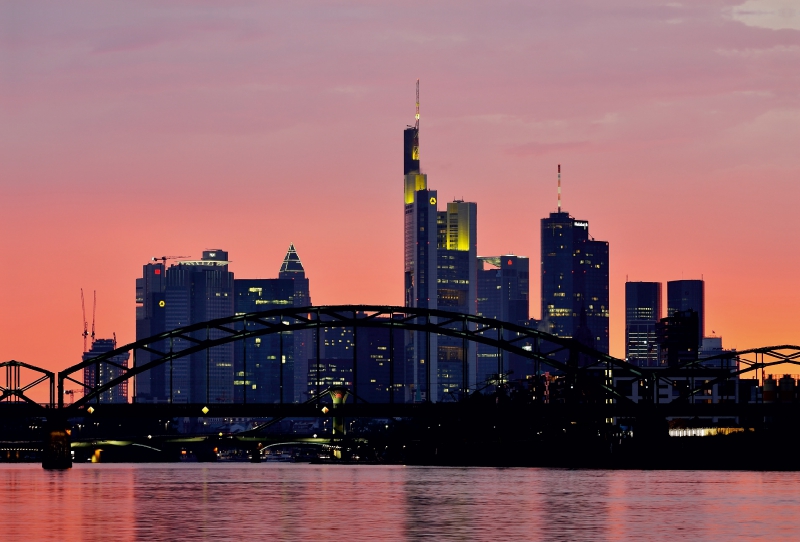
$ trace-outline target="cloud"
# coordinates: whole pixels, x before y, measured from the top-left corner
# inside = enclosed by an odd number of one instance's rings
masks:
[[[796,0],[748,0],[744,3],[731,9],[731,18],[748,26],[777,30],[786,29],[800,30],[800,7]]]

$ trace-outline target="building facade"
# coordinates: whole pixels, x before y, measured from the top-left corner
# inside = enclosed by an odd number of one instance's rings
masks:
[[[294,381],[293,390],[295,402],[302,402],[309,399],[306,385],[309,363],[314,345],[313,331],[303,330],[293,333],[293,345]],[[310,284],[303,265],[293,243],[291,243],[281,265],[278,275],[279,279],[291,280],[294,285],[293,306],[299,308],[312,306],[310,291]]]
[[[604,353],[609,353],[609,242],[595,240],[589,234],[589,222],[572,218],[567,212],[556,212],[541,220],[541,296],[542,318],[548,331],[560,337],[574,338]]]
[[[692,310],[697,313],[698,323],[698,347],[700,346],[705,335],[705,305],[704,284],[704,280],[677,280],[667,282],[667,316],[672,316],[674,313]]]
[[[165,267],[163,263],[149,263],[143,266],[142,278],[136,278],[136,341],[151,337],[166,331],[165,315],[166,311],[165,298],[166,280]],[[168,366],[162,365],[135,376],[135,402],[164,402],[168,400],[169,391]],[[136,352],[134,362],[138,367],[144,365],[155,359],[155,354],[141,349]],[[146,345],[157,351],[165,351],[165,345],[160,342]]]
[[[419,122],[414,126],[409,126],[404,131],[404,279],[405,304],[408,307],[434,309],[438,308],[437,273],[437,238],[438,232],[437,191],[428,189],[427,176],[421,172],[419,154]],[[438,352],[436,336],[411,331],[406,334],[406,379],[410,384],[407,389],[406,401],[437,400]]]
[[[295,400],[294,347],[295,332],[287,331],[281,333],[249,338],[234,343],[234,401],[238,403],[263,403],[292,402]],[[237,315],[290,307],[294,307],[295,284],[292,279],[234,279],[234,307]],[[269,317],[260,320],[279,324],[279,318]],[[247,327],[256,327],[255,323],[247,323]],[[238,329],[243,329],[245,323],[238,324]]]
[[[477,203],[456,200],[448,203],[446,210],[437,212],[437,305],[439,309],[464,314],[477,314]],[[465,348],[462,340],[441,335],[437,340],[437,397],[441,400],[455,400],[464,390],[464,383],[469,387],[475,386],[476,349],[474,343],[468,343]]]
[[[529,260],[526,256],[506,255],[479,258],[477,315],[519,325],[529,325]],[[495,348],[480,343],[477,347],[477,382],[482,383],[493,379],[495,374],[503,374],[510,370],[519,377],[527,372],[519,365],[525,362],[507,352],[500,352]]]
[[[130,354],[126,352],[114,356],[105,362],[89,365],[84,368],[84,383],[93,387],[106,384],[114,379],[124,375],[128,366]],[[128,380],[100,394],[96,401],[103,404],[128,402]],[[112,351],[116,348],[116,339],[98,339],[93,341],[90,350],[82,355],[82,361],[87,361]]]
[[[228,269],[228,253],[221,250],[205,250],[200,260],[182,260],[166,269],[166,283],[164,295],[165,309],[165,328],[170,330],[219,318],[234,316],[234,276]],[[228,343],[176,359],[165,367],[169,371],[171,384],[171,402],[176,403],[231,403],[234,399],[233,382],[234,378],[234,344]],[[193,333],[195,339],[202,340],[221,338],[224,333],[211,327]],[[176,338],[171,347],[175,352],[192,346],[190,341]]]
[[[654,367],[659,365],[659,350],[656,332],[656,325],[662,317],[662,286],[660,282],[626,282],[625,287],[626,318],[625,323],[625,357],[630,363],[642,367]]]

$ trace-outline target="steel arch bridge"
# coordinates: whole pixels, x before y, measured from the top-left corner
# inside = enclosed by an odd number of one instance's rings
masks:
[[[0,402],[19,401],[35,409],[36,403],[25,395],[31,387],[48,382],[50,387],[50,406],[68,415],[99,401],[101,394],[141,374],[192,354],[237,341],[295,331],[309,330],[317,336],[324,328],[380,328],[388,330],[390,341],[394,336],[392,329],[445,336],[461,340],[465,348],[468,343],[481,344],[531,360],[537,376],[549,369],[560,373],[576,387],[592,394],[602,402],[632,405],[632,401],[617,390],[611,381],[584,378],[591,372],[613,371],[615,377],[624,376],[654,383],[671,382],[674,377],[688,374],[713,360],[727,360],[728,367],[672,400],[677,403],[703,392],[718,383],[761,371],[781,364],[800,365],[800,346],[792,345],[767,346],[693,360],[668,368],[649,368],[633,366],[625,361],[591,349],[571,339],[561,338],[535,329],[482,317],[439,310],[377,305],[340,305],[295,308],[289,307],[238,315],[187,326],[134,342],[68,368],[56,374],[16,360],[0,363],[6,370],[6,386],[0,386]],[[106,382],[86,382],[81,378],[84,368],[94,366],[96,375],[101,365],[115,368],[120,375]],[[85,395],[71,404],[65,405],[65,385],[67,381],[79,385]],[[29,384],[20,384],[20,368],[32,371],[40,375]],[[133,359],[132,367],[126,367],[114,361],[114,357],[131,352]],[[463,370],[461,387],[466,393],[475,389],[466,380],[467,371]],[[145,351],[151,359],[146,363],[137,365],[136,355]],[[390,348],[390,364],[403,363],[404,359],[394,360],[394,348]],[[428,390],[431,382],[430,364],[424,378]],[[317,377],[316,397],[323,397],[323,390]],[[316,351],[312,359],[319,359],[319,340],[314,340]],[[177,341],[189,346],[177,350],[171,348]],[[505,369],[499,365],[497,373],[501,377]],[[154,348],[156,344],[167,345],[167,349]],[[394,393],[389,393],[389,402],[394,403]],[[395,375],[394,368],[389,368],[390,379]],[[352,389],[353,396],[358,398],[358,389]],[[352,369],[357,370],[358,364],[356,359]]]
[[[98,401],[101,394],[136,376],[179,359],[226,344],[251,338],[308,330],[315,334],[314,347],[316,351],[310,359],[320,360],[320,332],[326,328],[376,328],[388,330],[390,342],[394,337],[393,330],[432,334],[460,339],[465,350],[469,343],[481,344],[531,360],[540,374],[544,370],[555,370],[571,378],[578,384],[583,385],[583,377],[589,370],[601,368],[622,371],[637,377],[646,376],[639,369],[624,361],[587,347],[577,342],[523,326],[482,317],[439,310],[377,305],[341,305],[294,308],[290,307],[237,315],[187,326],[134,342],[68,368],[58,373],[58,407],[74,410]],[[94,366],[98,375],[101,364],[108,364],[121,371],[121,375],[104,383],[87,382],[81,379],[83,369]],[[625,402],[627,398],[617,393],[609,382],[593,382],[591,391]],[[84,396],[70,405],[64,405],[65,382],[76,384],[84,390]],[[134,360],[131,367],[125,367],[113,361],[116,356],[131,353]],[[462,356],[463,364],[461,390],[469,392],[471,387],[467,380],[466,356]],[[405,360],[394,360],[395,345],[390,347],[389,376],[393,380],[395,373],[394,365]],[[426,389],[430,389],[432,380],[431,366],[428,362],[424,377]],[[146,364],[136,364],[138,352],[146,352],[151,359]],[[358,370],[357,348],[354,348],[354,373]],[[431,359],[429,340],[424,359]],[[323,392],[318,377],[316,397]],[[175,343],[188,345],[175,351]],[[502,376],[504,368],[499,365],[497,373]],[[389,393],[389,400],[394,403],[394,393]],[[157,349],[153,344],[160,344],[167,348]],[[358,398],[358,389],[352,389],[354,396]],[[582,367],[577,364],[578,356],[582,361]],[[498,355],[498,361],[502,364],[502,356]],[[352,341],[357,344],[357,334]]]

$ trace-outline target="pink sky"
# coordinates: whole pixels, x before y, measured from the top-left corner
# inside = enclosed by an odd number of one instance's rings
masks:
[[[204,248],[228,249],[236,277],[275,277],[289,242],[294,242],[310,278],[313,303],[402,303],[402,128],[413,121],[415,79],[421,78],[421,163],[442,202],[456,197],[478,202],[480,255],[514,252],[532,257],[531,315],[539,316],[539,220],[556,209],[556,164],[562,163],[565,211],[590,222],[590,234],[611,244],[611,354],[624,356],[624,281],[706,278],[708,330],[723,336],[725,346],[740,348],[798,342],[800,227],[794,214],[800,191],[800,7],[788,0],[653,2],[634,1],[488,2],[136,1],[33,1],[0,1],[0,240],[6,259],[0,280],[0,360],[16,359],[58,370],[79,361],[82,347],[80,288],[98,295],[97,334],[134,340],[134,280],[152,255],[199,255]]]

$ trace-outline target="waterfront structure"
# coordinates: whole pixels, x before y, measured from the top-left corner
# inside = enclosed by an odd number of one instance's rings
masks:
[[[664,372],[665,378],[646,380],[625,375],[614,378],[614,385],[621,394],[638,403],[654,403],[665,404],[679,399],[695,404],[752,403],[759,401],[758,379],[741,379],[738,373],[739,367],[736,360],[737,350],[724,349],[721,337],[704,338],[699,352],[694,345],[697,331],[697,313],[689,310],[661,319],[658,325],[662,350],[665,360],[655,368],[655,375]],[[736,418],[722,418],[709,415],[704,421],[714,423],[739,423]],[[676,370],[677,364],[697,360],[702,360],[692,367]],[[770,383],[765,381],[764,386],[765,393],[770,387]],[[689,393],[699,387],[704,387],[699,392]]]
[[[477,313],[481,316],[515,324],[529,326],[529,261],[527,257],[509,254],[499,256],[479,257]],[[525,362],[509,352],[503,352],[483,344],[477,344],[477,383],[485,382],[493,379],[495,375],[511,370],[518,377],[522,377],[528,373],[517,361]]]
[[[419,127],[419,81],[417,81],[417,104],[415,124],[404,129],[403,163],[404,167],[404,289],[405,305],[409,307],[434,309],[438,308],[437,297],[437,233],[437,192],[428,188],[427,175],[421,172],[420,162]],[[408,388],[406,401],[436,400],[437,360],[437,336],[425,337],[423,333],[408,332],[407,337],[407,379],[411,384]]]
[[[625,287],[625,357],[630,363],[642,367],[654,367],[659,365],[659,351],[656,333],[656,325],[662,317],[662,284],[658,282],[626,282]]]
[[[559,165],[559,202],[558,211],[541,220],[541,295],[542,319],[550,332],[559,337],[574,338],[604,353],[609,353],[609,242],[595,240],[589,233],[589,221],[576,219],[561,210],[560,191],[560,169]],[[581,327],[582,317],[585,325]]]
[[[697,347],[701,345],[702,340],[705,336],[705,305],[704,284],[704,280],[677,280],[667,282],[667,317],[675,314],[673,313],[691,310],[697,313],[698,320]]]
[[[84,369],[84,381],[93,387],[105,384],[125,374],[128,364],[130,353],[126,352],[114,356],[101,363],[87,365]],[[114,387],[101,393],[95,401],[104,404],[113,403],[128,403],[128,384],[127,380]],[[91,349],[83,354],[82,361],[86,362],[103,354],[113,351],[116,347],[116,339],[97,339],[92,342]]]
[[[200,260],[182,260],[166,269],[166,283],[164,295],[165,309],[165,327],[168,331],[189,325],[234,315],[233,273],[228,271],[228,253],[221,250],[204,250]],[[178,358],[166,366],[172,384],[168,389],[173,391],[170,400],[174,403],[232,403],[234,399],[233,386],[233,369],[234,345],[229,343],[210,348],[206,351]],[[192,333],[196,340],[215,339],[225,335],[223,331],[211,327]],[[175,351],[190,347],[190,341],[176,338],[171,346]]]

